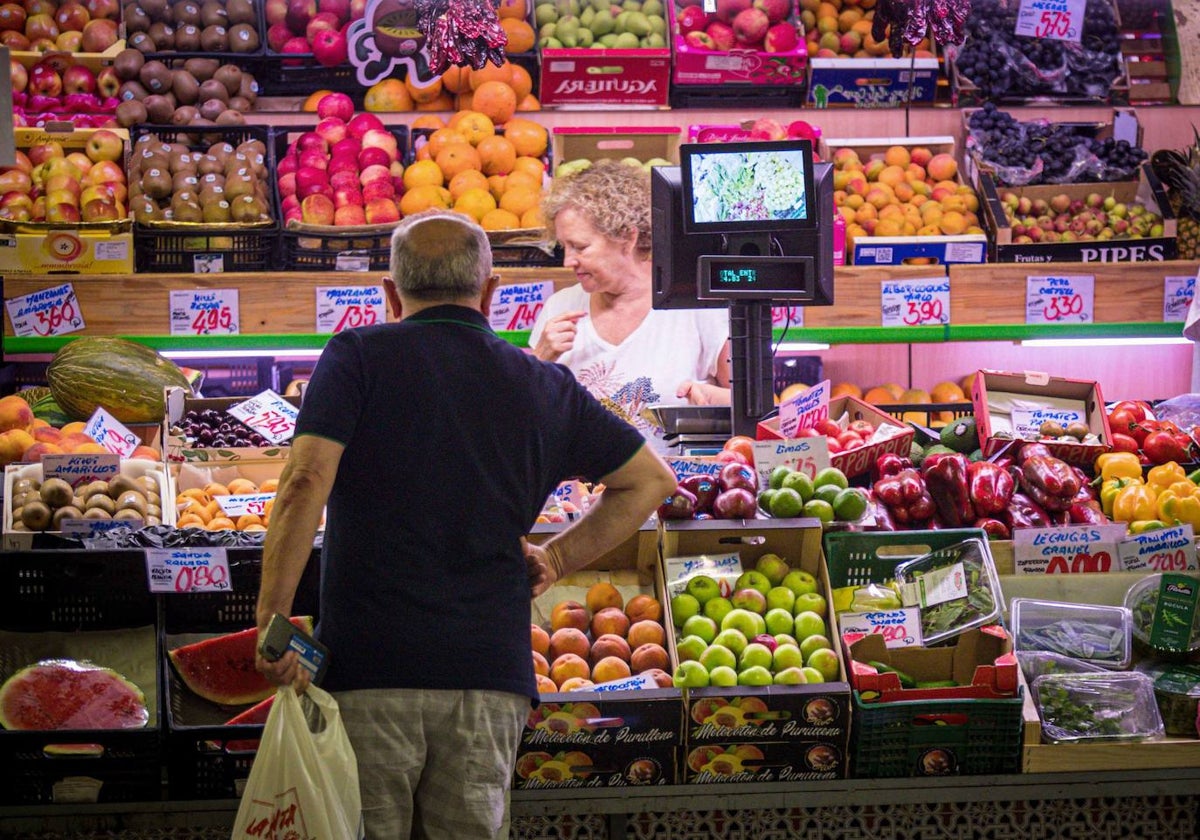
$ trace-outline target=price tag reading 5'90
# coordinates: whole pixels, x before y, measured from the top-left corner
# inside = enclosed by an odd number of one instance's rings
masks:
[[[174,291],[170,292],[170,306],[171,312],[170,327],[172,335],[237,335],[240,331],[240,321],[238,289],[195,289],[191,290]]]
[[[274,445],[293,438],[298,413],[297,409],[272,390],[268,390],[228,408],[227,412],[262,435]]]
[[[1076,42],[1080,42],[1086,4],[1086,0],[1021,0],[1018,10],[1015,34],[1029,37]]]
[[[385,322],[387,317],[383,288],[379,286],[351,286],[347,287],[320,287],[316,289],[316,332],[321,333],[338,333],[345,329],[367,326]]]
[[[152,593],[227,592],[231,590],[229,566],[225,549],[216,547],[199,548],[151,548],[145,549],[149,588]]]
[[[72,285],[68,283],[56,287],[44,289],[4,301],[15,335],[20,337],[61,335],[85,329],[84,319]]]
[[[1027,276],[1026,324],[1093,323],[1094,295],[1094,275],[1080,276]]]

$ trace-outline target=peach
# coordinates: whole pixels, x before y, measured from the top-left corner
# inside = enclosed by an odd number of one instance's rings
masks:
[[[911,153],[907,148],[897,145],[892,145],[884,152],[884,159],[888,166],[907,167],[911,160]]]
[[[52,424],[45,420],[41,418],[35,417],[30,427],[31,431],[38,428],[48,427],[52,427]]]
[[[27,402],[22,398],[14,394],[0,398],[0,431],[15,429],[29,430],[32,426],[34,418],[32,410]]]
[[[76,448],[83,445],[96,443],[94,439],[81,431],[75,431],[67,432],[65,425],[62,430],[63,434],[58,444],[67,452],[74,452]]]
[[[54,454],[63,454],[65,450],[53,443],[37,442],[25,450],[22,454],[20,460],[26,462],[40,462],[43,455]]]
[[[557,603],[552,609],[550,625],[552,632],[569,627],[584,631],[588,629],[589,623],[589,614],[585,606],[576,601],[569,600]]]
[[[613,634],[604,634],[594,640],[589,655],[589,659],[594,665],[604,658],[616,657],[628,662],[631,654],[631,646],[623,637]]]
[[[624,660],[615,656],[610,656],[599,660],[592,669],[592,680],[597,684],[628,678],[632,674],[629,664]]]
[[[668,688],[673,687],[673,676],[662,669],[656,668],[651,668],[637,673],[646,675],[653,679],[658,687],[663,688]]]
[[[536,679],[537,692],[542,693],[557,693],[558,687],[554,681],[548,676],[537,674]]]
[[[630,665],[634,673],[642,673],[646,671],[655,669],[666,670],[669,666],[669,657],[664,647],[655,643],[646,643],[637,647],[630,656]]]
[[[129,458],[134,458],[154,460],[161,460],[161,451],[156,447],[140,444],[130,454]],[[261,492],[268,492],[264,490]]]
[[[665,642],[665,631],[662,625],[655,621],[646,619],[632,623],[626,638],[630,647],[635,649],[644,644],[650,643],[661,645]]]
[[[605,634],[614,634],[624,638],[628,631],[630,624],[629,619],[621,609],[614,607],[607,607],[594,614],[591,623],[591,630],[593,638],[597,638]]]
[[[22,429],[10,429],[0,433],[0,463],[5,465],[18,461],[25,450],[37,443],[31,434]]]
[[[643,620],[661,621],[662,615],[662,608],[660,602],[652,596],[644,594],[639,594],[632,597],[625,606],[625,614],[629,618],[631,625]]]
[[[572,654],[585,660],[590,650],[590,644],[586,636],[581,630],[571,627],[565,627],[557,630],[550,637],[548,658],[553,662],[563,655]]]
[[[596,684],[591,680],[585,677],[569,677],[559,687],[559,691],[568,692],[592,687]]]
[[[548,676],[550,672],[550,666],[544,655],[536,651],[532,651],[532,657],[534,666],[535,674]]]
[[[624,600],[621,594],[610,582],[598,582],[589,587],[585,597],[585,604],[588,610],[594,614],[599,612],[603,609],[611,607],[620,608],[624,606]]]
[[[926,147],[915,147],[910,150],[910,157],[912,163],[923,167],[927,166],[933,156],[931,151]]]
[[[48,426],[37,426],[32,429],[33,434],[33,438],[37,441],[52,443],[59,443],[63,436],[59,429],[46,425]]]
[[[564,653],[554,658],[550,666],[549,675],[561,689],[565,680],[573,677],[590,678],[591,669],[586,659],[574,653]]]
[[[536,624],[531,624],[531,644],[533,651],[545,655],[549,653],[550,636],[545,629]]]
[[[109,452],[103,445],[93,442],[81,444],[72,450],[72,454],[104,454]]]
[[[947,181],[952,180],[956,177],[958,169],[957,164],[953,156],[949,154],[942,153],[934,156],[930,160],[926,167],[930,177],[936,181]]]

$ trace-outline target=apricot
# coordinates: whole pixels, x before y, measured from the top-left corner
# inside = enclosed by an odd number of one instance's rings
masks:
[[[664,688],[668,688],[673,687],[673,681],[672,676],[663,669],[655,668],[651,668],[638,673],[647,675],[656,682],[657,687]]]
[[[589,625],[589,615],[585,606],[576,601],[570,600],[557,603],[552,609],[550,623],[551,632],[567,627],[572,627],[581,631],[587,630]]]
[[[957,163],[952,155],[944,153],[940,153],[932,157],[926,165],[929,177],[937,181],[951,180],[955,178],[958,170]]]
[[[266,493],[272,493],[277,492],[279,481],[280,480],[273,478],[263,481],[259,486],[259,492]]]
[[[634,673],[642,673],[649,670],[660,669],[665,671],[669,666],[669,657],[666,650],[662,645],[654,643],[646,643],[636,647],[630,657],[630,666]]]
[[[565,653],[554,658],[550,666],[550,676],[561,689],[565,681],[573,677],[585,679],[590,678],[591,670],[586,660],[582,657],[574,653]]]
[[[72,450],[72,454],[105,454],[110,451],[97,442],[93,441],[88,443],[84,443],[77,446]]]
[[[652,596],[644,594],[639,594],[632,597],[625,606],[625,613],[632,625],[642,620],[661,621],[662,615],[662,607],[660,602]]]
[[[248,479],[239,477],[230,481],[227,486],[230,494],[235,495],[239,495],[252,494],[258,492],[258,486],[252,481]]]
[[[550,672],[550,666],[544,655],[536,651],[532,651],[532,658],[534,666],[535,674],[548,677]]]
[[[604,634],[595,639],[589,653],[589,660],[594,665],[604,658],[615,657],[628,663],[631,653],[631,646],[623,637],[613,634]]]
[[[569,677],[559,687],[559,691],[566,692],[589,688],[595,685],[593,681],[585,677]]]
[[[536,624],[531,624],[531,646],[534,651],[543,655],[549,654],[550,636],[545,629]]]
[[[665,642],[665,629],[655,620],[643,619],[632,624],[626,637],[629,647],[635,649],[644,644],[650,643],[661,645]]]
[[[5,465],[18,461],[23,453],[37,442],[32,435],[22,429],[10,429],[0,433],[0,463]]]
[[[235,524],[228,516],[215,516],[208,521],[205,527],[209,530],[231,530],[235,529]]]
[[[611,656],[600,659],[592,668],[592,680],[597,684],[628,678],[632,673],[629,665],[625,660],[615,656]]]
[[[620,592],[610,582],[598,582],[588,588],[585,598],[585,604],[588,610],[594,614],[608,607],[623,608],[624,600]]]
[[[592,615],[591,628],[593,638],[598,638],[605,634],[614,634],[623,637],[627,634],[630,624],[629,619],[621,609],[616,607],[606,607]]]
[[[923,167],[927,166],[933,156],[931,150],[926,147],[913,147],[909,152],[912,163]]]
[[[227,485],[217,482],[210,482],[202,488],[211,496],[217,496],[230,495],[231,493]]]
[[[34,415],[28,403],[20,396],[14,394],[0,398],[0,431],[6,431],[12,429],[30,430],[33,426]]]
[[[556,693],[558,690],[558,686],[549,676],[538,674],[536,677],[536,686],[539,693]]]
[[[556,631],[550,636],[548,657],[552,662],[564,655],[571,654],[583,659],[587,658],[590,648],[590,644],[584,632],[574,627],[563,627]]]
[[[911,153],[907,148],[897,145],[892,145],[884,152],[884,161],[889,167],[894,166],[900,168],[906,168],[911,161]]]
[[[74,452],[80,446],[96,443],[94,439],[81,431],[65,432],[66,427],[63,427],[63,433],[58,445],[62,447],[65,452]]]
[[[27,462],[40,462],[43,455],[54,454],[62,454],[66,451],[58,445],[52,443],[40,442],[36,442],[22,453],[20,460]]]

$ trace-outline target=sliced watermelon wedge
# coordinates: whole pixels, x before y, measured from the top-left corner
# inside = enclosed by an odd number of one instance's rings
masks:
[[[276,695],[273,693],[263,701],[252,706],[227,721],[224,725],[263,725],[266,721]],[[224,749],[229,752],[245,752],[256,751],[260,743],[259,739],[246,739],[244,740],[232,740],[224,743]]]
[[[90,663],[66,659],[42,661],[17,671],[0,688],[0,726],[13,730],[124,729],[145,727],[150,719],[144,694],[138,687],[113,670]]]
[[[230,706],[258,703],[271,695],[275,689],[255,668],[257,629],[249,629],[208,639],[171,650],[168,655],[177,672],[189,689],[199,696],[219,705]],[[295,626],[311,634],[313,626],[311,617],[294,617],[290,619]]]

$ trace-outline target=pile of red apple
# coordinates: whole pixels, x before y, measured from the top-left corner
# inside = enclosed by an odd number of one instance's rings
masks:
[[[293,222],[323,226],[347,226],[396,222],[400,219],[399,200],[403,192],[403,165],[397,139],[373,113],[354,113],[353,101],[343,93],[330,93],[318,101],[317,112],[320,122],[313,130],[304,132],[291,142],[277,166],[278,186],[285,226]]]
[[[702,475],[690,475],[680,480],[676,489],[657,510],[660,519],[752,519],[757,516],[758,476],[752,465],[743,463],[744,457],[736,460],[731,459],[721,467],[716,476]]]
[[[123,167],[124,141],[118,134],[106,129],[98,129],[90,136],[82,150],[66,153],[60,142],[51,140],[34,145],[24,151],[17,149],[15,165],[0,169],[0,219],[21,222],[77,223],[82,222],[113,222],[126,218],[127,183]]]
[[[115,126],[115,113],[119,103],[117,93],[120,83],[111,67],[104,67],[98,75],[84,65],[76,64],[70,56],[58,52],[40,60],[29,68],[16,59],[10,59],[14,126],[39,126],[48,121],[69,121],[80,128]]]
[[[345,63],[348,55],[347,34],[352,22],[365,16],[366,0],[267,0],[264,8],[268,27],[266,34],[268,49],[274,53],[312,56],[321,66],[334,67]],[[286,59],[283,66],[298,66],[304,63],[301,59]]]
[[[791,53],[801,47],[801,34],[790,20],[793,10],[792,0],[717,0],[714,12],[706,12],[704,0],[676,0],[676,19],[677,33],[689,48],[716,51],[747,50],[772,53]]]
[[[117,0],[69,0],[60,4],[53,0],[23,0],[23,2],[7,2],[0,6],[0,44],[14,51],[103,52],[117,42],[119,9]]]

